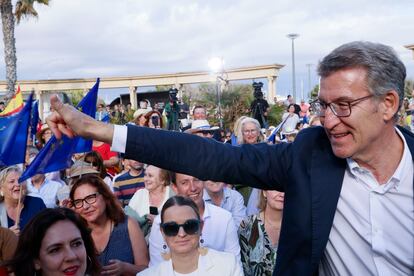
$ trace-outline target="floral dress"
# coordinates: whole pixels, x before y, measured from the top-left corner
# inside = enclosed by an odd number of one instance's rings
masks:
[[[271,276],[273,272],[277,253],[277,246],[273,246],[265,229],[264,223],[259,215],[250,215],[242,221],[238,231],[239,235],[239,240],[241,251],[241,259],[245,276]]]

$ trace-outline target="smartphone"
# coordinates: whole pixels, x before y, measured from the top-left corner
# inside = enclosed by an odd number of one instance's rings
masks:
[[[149,214],[156,215],[158,215],[158,208],[154,206],[150,206],[149,209]]]

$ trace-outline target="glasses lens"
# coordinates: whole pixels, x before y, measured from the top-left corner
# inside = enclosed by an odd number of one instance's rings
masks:
[[[175,222],[169,222],[161,224],[161,228],[162,228],[165,235],[168,236],[176,236],[178,234],[179,230],[179,225]]]
[[[190,219],[192,220],[188,220],[183,224],[183,228],[185,232],[189,235],[191,235],[195,234],[199,231],[200,221],[195,219]]]
[[[311,105],[312,108],[314,112],[317,116],[324,116],[326,106],[324,107],[321,103],[317,101],[318,102],[313,102]]]
[[[73,206],[77,209],[81,208],[83,205],[83,200],[81,199],[77,200],[74,200],[73,202]]]
[[[331,107],[333,110],[336,116],[341,117],[345,117],[350,115],[350,107],[349,103],[345,102],[341,103],[341,102],[337,103],[331,103]]]
[[[98,193],[96,193],[91,195],[90,195],[84,198],[84,201],[89,204],[92,204],[96,202],[96,198]]]

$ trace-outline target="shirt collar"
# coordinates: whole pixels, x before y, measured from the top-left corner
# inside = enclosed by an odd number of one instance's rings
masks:
[[[412,162],[410,155],[411,155],[408,148],[405,138],[399,129],[395,127],[397,133],[403,141],[403,154],[398,166],[394,173],[385,185],[383,185],[383,191],[385,192],[394,187],[397,188],[400,182],[403,177],[404,172],[409,163]],[[359,175],[369,172],[368,170],[359,166],[356,161],[351,158],[346,158],[348,168],[352,175],[356,177]]]

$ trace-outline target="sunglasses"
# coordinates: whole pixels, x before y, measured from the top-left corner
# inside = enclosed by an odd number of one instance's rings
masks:
[[[200,228],[200,220],[196,219],[189,219],[182,224],[178,224],[175,222],[170,222],[162,223],[160,226],[162,229],[165,235],[168,236],[172,237],[177,235],[179,231],[180,227],[182,227],[186,234],[191,235],[193,235],[199,232]]]

